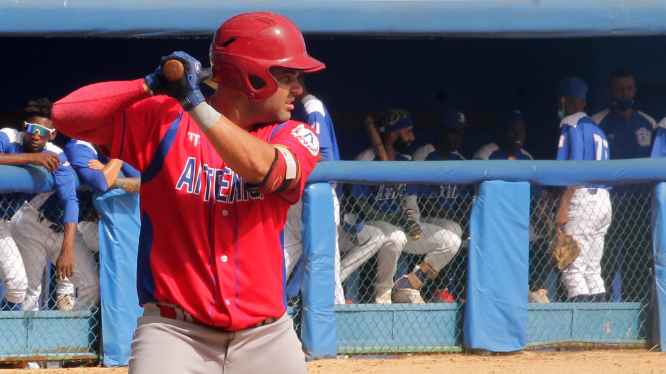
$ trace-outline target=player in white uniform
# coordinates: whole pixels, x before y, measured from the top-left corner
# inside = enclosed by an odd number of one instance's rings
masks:
[[[294,109],[291,114],[291,119],[306,123],[314,129],[319,137],[320,147],[320,161],[335,161],[340,160],[333,124],[327,109],[321,101],[307,91],[305,84],[306,74],[299,74],[298,78],[303,90],[294,100]],[[300,273],[298,278],[302,277],[302,269],[297,269],[298,265],[303,263],[302,257],[303,249],[301,234],[302,199],[289,208],[284,231],[284,254],[286,274],[288,279],[296,268]],[[336,239],[335,262],[336,285],[335,290],[335,304],[345,304],[344,294],[339,276],[340,268],[340,253]],[[339,227],[340,223],[339,210],[340,206],[335,183],[332,183],[332,187],[334,199],[334,210],[336,226]]]
[[[0,196],[0,278],[4,283],[5,289],[4,296],[0,304],[0,311],[20,311],[20,304],[24,300],[27,287],[27,279],[24,264],[19,250],[13,238],[9,229],[9,221],[19,206],[24,195],[20,193],[5,194]]]
[[[562,270],[561,280],[566,288],[569,301],[604,301],[605,291],[604,282],[601,276],[601,262],[604,246],[604,238],[611,221],[611,204],[608,189],[604,185],[566,186],[560,201],[557,222],[562,225],[566,233],[573,236],[581,248],[580,255],[571,265]],[[571,77],[563,80],[559,85],[560,94],[558,99],[561,132],[557,160],[594,160],[601,161],[609,159],[608,141],[603,131],[583,112],[586,102],[587,85],[581,78]]]
[[[42,289],[42,277],[48,258],[56,265],[56,274],[60,281],[56,290],[58,298],[58,306],[63,309],[71,308],[74,301],[73,296],[76,286],[80,302],[76,306],[80,310],[96,306],[99,301],[99,280],[96,265],[81,236],[77,231],[79,209],[75,189],[74,172],[66,156],[62,150],[49,142],[55,137],[56,132],[50,119],[51,104],[45,99],[29,103],[28,110],[29,116],[25,124],[25,132],[8,129],[0,130],[0,163],[8,165],[21,165],[30,164],[46,167],[48,171],[54,174],[56,192],[42,193],[25,202],[12,218],[9,227],[12,235],[21,253],[27,276],[27,290],[25,299],[21,307],[24,311],[39,311],[39,299]]]
[[[378,252],[377,277],[375,284],[375,298],[387,298],[390,294],[394,303],[424,303],[420,290],[424,283],[436,276],[440,269],[447,265],[457,253],[461,243],[460,233],[423,222],[418,223],[418,213],[413,217],[409,211],[403,212],[397,200],[397,196],[391,185],[353,185],[352,190],[359,212],[364,218],[366,227],[379,228],[388,239]],[[411,160],[409,146],[414,139],[412,121],[407,111],[400,109],[389,109],[383,113],[378,123],[381,137],[389,161],[407,161]],[[415,267],[414,271],[393,283],[393,277],[396,271],[398,258],[402,251],[413,254],[425,254],[425,261]],[[399,191],[403,195],[407,208],[418,211],[416,200],[416,186],[399,185]],[[378,161],[378,159],[372,147],[355,158],[360,161]],[[419,233],[421,237],[415,241],[410,238]]]

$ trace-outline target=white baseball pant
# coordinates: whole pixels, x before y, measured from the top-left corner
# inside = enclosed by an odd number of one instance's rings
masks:
[[[611,205],[608,190],[604,189],[596,189],[596,195],[593,189],[579,188],[573,195],[569,208],[569,222],[562,227],[566,233],[573,236],[581,248],[581,252],[575,261],[562,271],[561,279],[567,290],[568,297],[572,298],[581,295],[593,295],[605,292],[604,282],[601,276],[601,261],[604,245],[604,238],[611,221]]]
[[[22,303],[25,297],[27,288],[27,277],[22,257],[16,243],[12,237],[7,220],[0,220],[0,279],[4,280],[5,289],[4,298],[8,301],[15,304]]]
[[[82,221],[78,223],[78,228],[88,249],[93,252],[99,252],[99,234],[98,223],[89,221]]]
[[[433,223],[438,221],[439,225],[423,222],[418,223],[423,231],[419,240],[415,241],[408,239],[402,228],[383,221],[366,222],[366,227],[370,226],[380,229],[387,238],[386,242],[379,252],[375,290],[378,293],[389,290],[393,287],[393,280],[397,267],[397,262],[402,251],[412,254],[425,254],[425,262],[429,263],[438,271],[448,264],[458,252],[460,247],[462,230],[458,224],[452,221],[443,219],[433,219]]]
[[[25,300],[22,304],[22,311],[39,311],[39,298],[42,291],[42,278],[48,259],[55,264],[60,253],[65,233],[58,233],[49,228],[52,224],[48,219],[39,220],[39,211],[26,201],[10,221],[10,229],[13,237],[20,251],[24,261],[28,284]],[[74,252],[75,262],[74,273],[71,279],[66,278],[60,281],[56,290],[56,294],[74,294],[75,286],[77,291],[77,298],[75,310],[84,310],[98,305],[100,300],[99,277],[98,271],[91,252],[87,248],[81,235],[78,231],[74,241]]]
[[[288,211],[288,215],[284,230],[284,258],[287,279],[291,274],[303,252],[303,248],[301,234],[301,223],[303,204],[301,199],[298,202],[290,207]],[[338,243],[338,234],[336,229],[335,248],[335,304],[345,304],[344,292],[339,278],[340,266],[340,255]],[[336,227],[340,227],[340,204],[334,187],[332,186],[334,209],[334,216]]]

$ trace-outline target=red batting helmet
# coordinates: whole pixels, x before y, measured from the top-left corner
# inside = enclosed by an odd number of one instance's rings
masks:
[[[212,76],[214,81],[232,89],[255,101],[265,100],[272,96],[277,90],[277,81],[269,72],[269,68],[275,66],[302,72],[315,72],[325,68],[323,63],[310,57],[307,53],[304,40],[300,31],[294,23],[285,16],[267,12],[252,12],[238,15],[228,20],[217,30],[210,48],[210,57],[212,68]]]

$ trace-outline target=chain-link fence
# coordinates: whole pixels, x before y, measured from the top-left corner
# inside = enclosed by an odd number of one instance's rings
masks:
[[[338,244],[340,259],[336,264],[336,318],[339,353],[422,352],[446,352],[462,350],[462,323],[464,314],[469,223],[477,185],[396,186],[409,213],[404,213],[393,186],[347,184],[338,189]],[[647,345],[651,334],[652,247],[650,237],[650,185],[616,186],[609,190],[601,187],[546,187],[531,185],[529,239],[529,283],[526,288],[528,303],[528,349],[574,346],[621,347]],[[575,239],[582,251],[574,263],[560,270],[547,251],[558,226]],[[286,259],[298,272],[300,252],[285,251]],[[299,237],[301,226],[286,225],[292,237]],[[289,216],[292,222],[300,221],[300,216]],[[298,307],[297,296],[289,300]],[[300,310],[296,308],[291,311],[296,318]],[[496,219],[503,219],[499,211]]]
[[[69,226],[63,223],[64,209],[56,193],[10,193],[0,195],[0,277],[2,281],[2,297],[0,317],[0,331],[3,337],[0,347],[0,362],[89,361],[98,360],[100,323],[98,310],[100,300],[97,213],[94,208],[91,191],[79,191],[77,195],[79,202],[79,225]],[[61,279],[56,275],[58,262],[66,270],[68,263],[73,271],[72,275]]]

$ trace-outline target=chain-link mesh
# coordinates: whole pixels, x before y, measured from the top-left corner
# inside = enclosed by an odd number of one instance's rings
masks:
[[[652,247],[650,237],[650,185],[615,186],[610,190],[599,188],[577,188],[573,191],[560,187],[545,187],[542,193],[533,193],[530,232],[530,269],[528,299],[530,303],[528,317],[529,347],[578,345],[589,346],[626,346],[646,344],[651,332],[650,302],[651,296]],[[580,253],[572,264],[560,269],[548,253],[549,244],[558,225],[575,239],[580,248]],[[567,213],[561,207],[568,197],[567,192],[573,192]]]
[[[98,309],[100,297],[98,261],[98,216],[92,204],[92,195],[90,191],[77,192],[80,211],[73,241],[65,240],[65,226],[62,222],[64,211],[56,193],[31,194],[27,193],[12,193],[0,195],[0,277],[2,281],[2,297],[0,317],[0,332],[4,338],[0,344],[0,362],[89,361],[98,360],[100,324]],[[63,248],[73,244],[73,275],[63,279],[56,277],[56,267]],[[67,257],[63,256],[61,261],[66,261]]]

